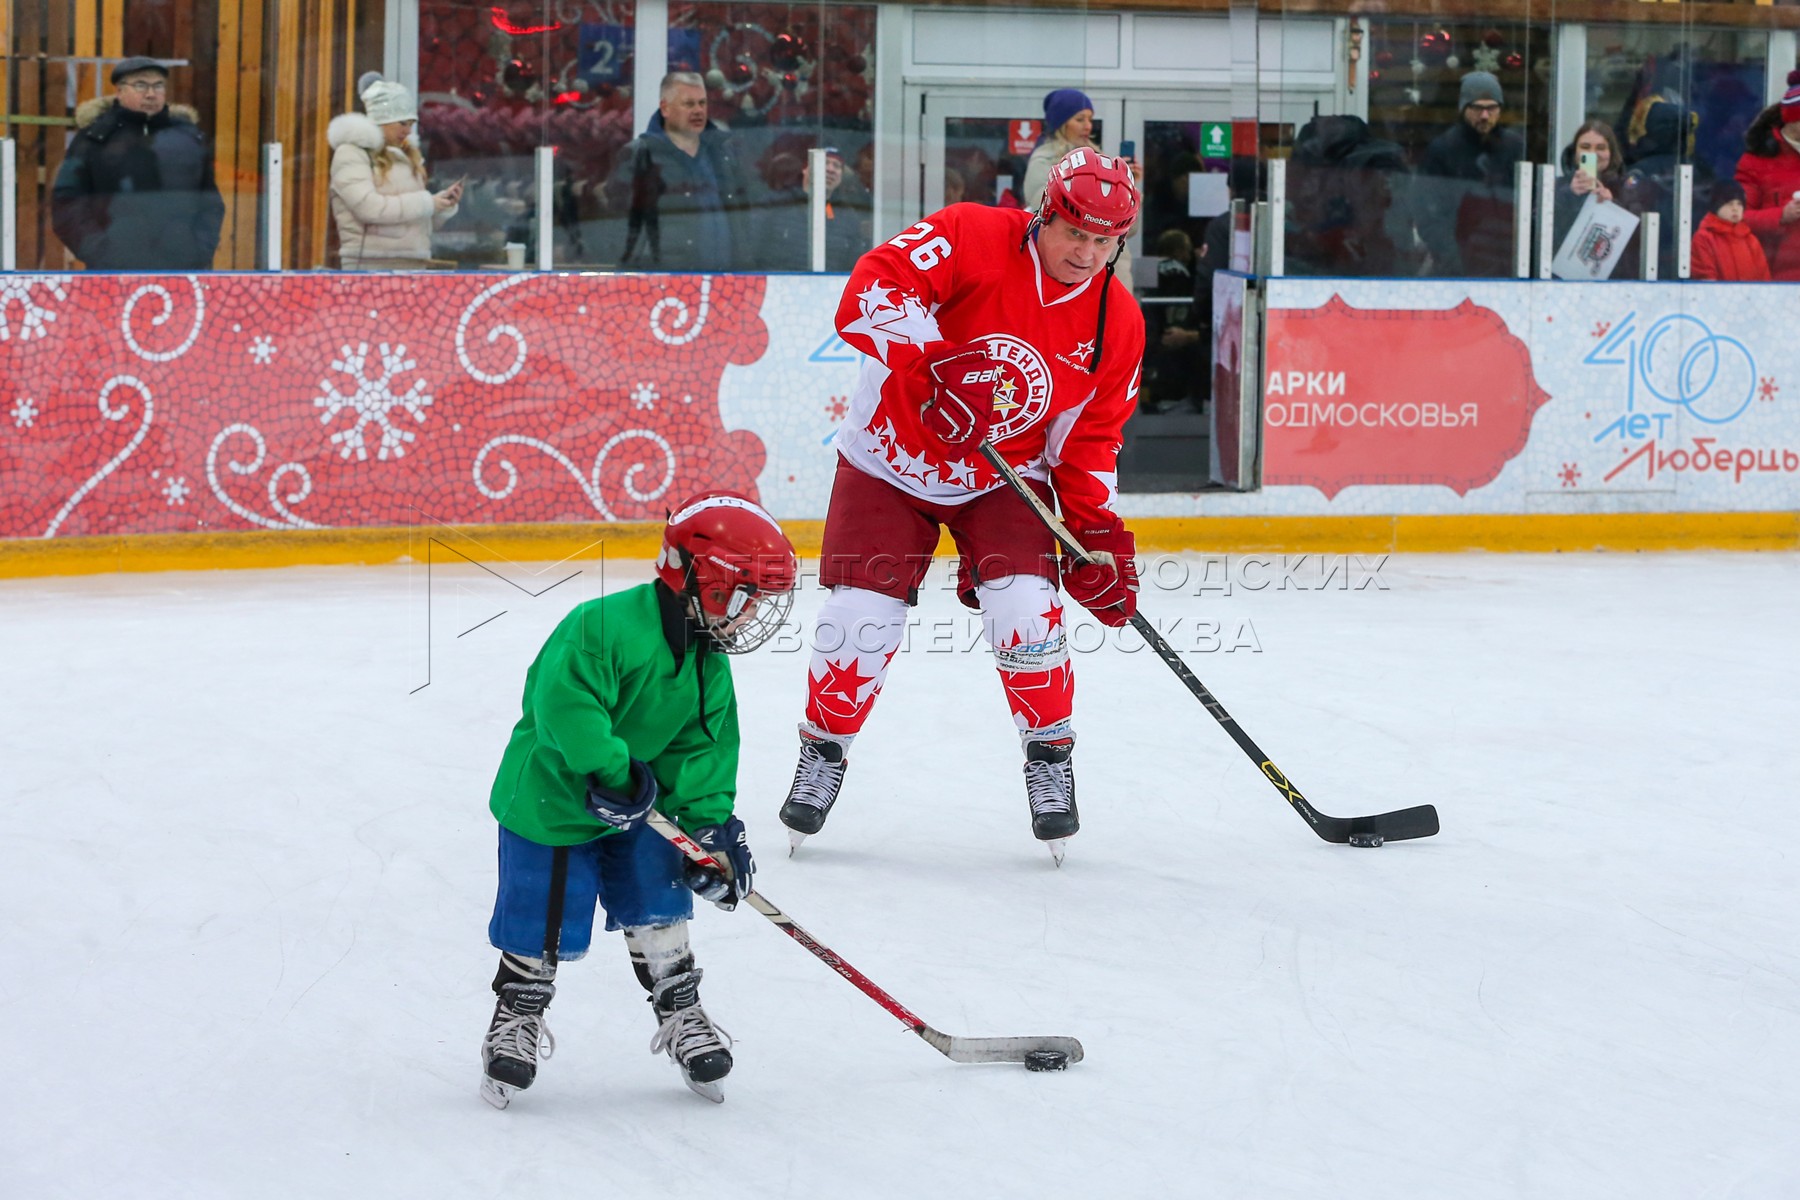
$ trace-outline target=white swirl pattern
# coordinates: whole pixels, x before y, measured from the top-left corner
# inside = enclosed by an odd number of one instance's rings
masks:
[[[590,476],[585,476],[570,458],[554,446],[542,440],[522,435],[501,435],[484,444],[474,459],[472,473],[475,486],[489,500],[504,500],[516,489],[519,479],[518,469],[508,458],[499,458],[496,463],[506,475],[505,485],[491,488],[483,478],[489,455],[501,445],[524,445],[540,451],[561,465],[579,485],[592,507],[606,521],[620,520],[601,492],[600,479],[605,462],[617,447],[629,440],[640,439],[653,442],[663,455],[663,475],[660,482],[648,491],[640,490],[636,481],[640,473],[653,467],[649,462],[634,462],[625,472],[623,483],[626,493],[638,503],[647,503],[663,496],[675,479],[676,458],[672,445],[661,435],[649,430],[635,429],[618,432],[609,439],[596,455]]]
[[[522,274],[504,280],[485,289],[466,307],[458,321],[455,336],[455,347],[458,359],[467,373],[478,381],[490,384],[502,384],[514,378],[524,366],[527,350],[525,337],[515,325],[501,323],[490,328],[484,340],[491,346],[503,336],[512,337],[514,345],[514,360],[509,367],[497,374],[487,372],[476,366],[467,353],[467,337],[468,327],[476,312],[489,300],[502,292],[532,280],[531,274]]]
[[[195,276],[188,276],[187,280],[194,293],[195,314],[193,326],[185,339],[173,350],[159,352],[147,350],[138,341],[132,330],[132,316],[139,301],[147,295],[156,295],[162,300],[162,312],[150,320],[151,326],[160,326],[169,322],[174,310],[173,300],[168,290],[158,283],[147,284],[137,289],[128,299],[123,308],[121,326],[124,339],[131,350],[141,358],[151,362],[168,362],[180,357],[193,347],[202,330],[205,314],[204,293]]]
[[[74,508],[102,481],[124,463],[143,441],[154,418],[153,398],[147,386],[135,376],[121,375],[110,380],[103,386],[98,399],[99,410],[104,420],[116,422],[124,420],[130,413],[129,403],[115,409],[108,406],[108,398],[119,386],[129,386],[136,389],[145,402],[142,422],[130,441],[87,480],[61,507],[43,534],[44,539],[53,537]]]
[[[242,422],[226,426],[213,439],[206,457],[206,476],[211,491],[226,508],[254,524],[273,529],[302,528],[317,529],[327,527],[300,517],[285,506],[302,502],[312,493],[312,483],[309,472],[301,464],[290,462],[278,467],[270,476],[267,489],[270,507],[280,519],[265,516],[237,502],[223,488],[218,471],[218,459],[222,445],[231,435],[240,434],[250,437],[255,447],[255,457],[247,464],[231,458],[224,464],[232,474],[251,475],[261,470],[267,456],[266,442],[258,430]],[[299,487],[285,496],[285,504],[279,490],[282,479],[289,474],[299,475]]]
[[[685,301],[675,296],[664,296],[653,305],[649,317],[651,333],[665,345],[685,345],[695,340],[703,329],[709,314],[711,278],[702,275],[697,314],[693,314]],[[672,310],[674,318],[669,332],[665,332],[663,325],[664,314]],[[691,325],[683,332],[675,333],[691,320]]]

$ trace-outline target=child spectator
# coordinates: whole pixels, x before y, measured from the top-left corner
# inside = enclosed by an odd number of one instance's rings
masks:
[[[1733,180],[1720,180],[1712,189],[1708,213],[1693,237],[1691,251],[1691,279],[1744,282],[1765,282],[1771,279],[1770,268],[1760,240],[1745,222],[1745,188]]]

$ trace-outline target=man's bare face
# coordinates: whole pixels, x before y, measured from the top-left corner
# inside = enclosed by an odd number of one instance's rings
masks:
[[[167,79],[159,71],[146,70],[131,73],[117,82],[117,98],[120,105],[127,110],[149,116],[160,112],[167,104]]]
[[[666,130],[690,134],[698,134],[706,128],[708,120],[708,100],[704,89],[693,85],[677,84],[666,97],[660,101],[659,107]]]
[[[1091,234],[1062,219],[1053,219],[1040,227],[1037,242],[1040,258],[1046,272],[1054,281],[1067,285],[1078,284],[1100,273],[1116,251],[1119,241],[1116,236]]]
[[[1464,118],[1473,130],[1484,137],[1492,132],[1498,125],[1503,110],[1500,104],[1490,101],[1480,101],[1465,107]]]

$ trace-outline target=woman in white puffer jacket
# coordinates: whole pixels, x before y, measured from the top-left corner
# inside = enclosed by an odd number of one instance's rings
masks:
[[[455,214],[461,195],[460,182],[434,194],[427,190],[425,164],[411,136],[418,116],[409,90],[372,74],[365,77],[361,95],[367,115],[351,113],[332,119],[326,137],[333,151],[330,175],[331,207],[339,232],[339,265],[348,270],[416,269],[430,263],[432,232]]]

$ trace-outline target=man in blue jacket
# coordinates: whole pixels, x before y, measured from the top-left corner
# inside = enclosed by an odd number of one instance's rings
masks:
[[[726,134],[708,126],[708,99],[701,75],[677,71],[663,77],[658,110],[644,133],[627,145],[604,190],[608,207],[627,216],[627,228],[619,265],[682,271],[726,271],[755,265],[742,223],[747,196],[746,180]]]

